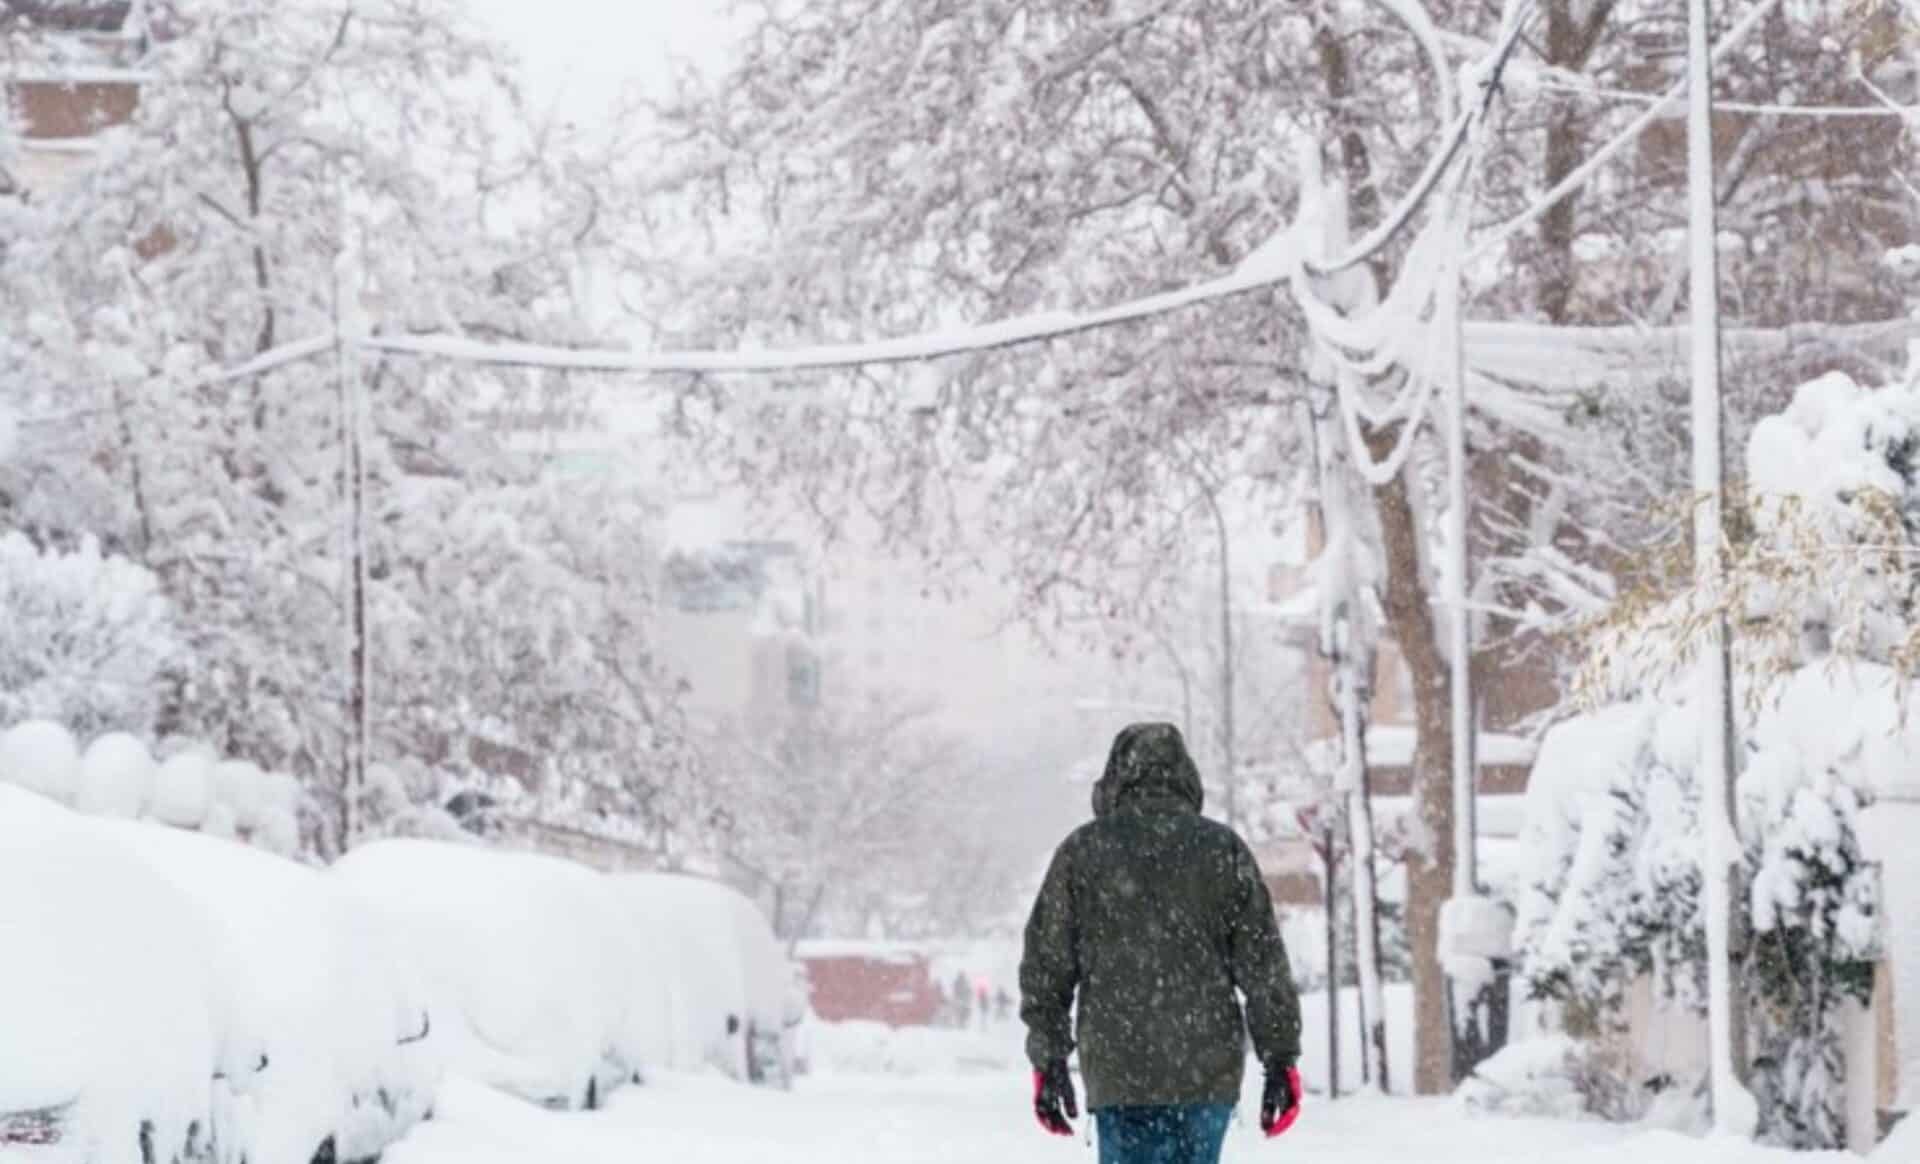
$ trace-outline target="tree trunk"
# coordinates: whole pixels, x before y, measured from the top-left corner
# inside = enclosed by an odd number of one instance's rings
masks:
[[[1383,604],[1387,625],[1410,673],[1417,732],[1412,774],[1419,843],[1408,855],[1407,930],[1413,965],[1415,1043],[1412,1086],[1418,1094],[1444,1094],[1452,1085],[1452,1053],[1446,977],[1439,954],[1440,909],[1452,891],[1455,858],[1450,764],[1452,745],[1447,668],[1438,644],[1435,622],[1420,566],[1419,529],[1410,495],[1409,469],[1374,491],[1387,572]],[[1366,437],[1373,457],[1386,458],[1397,434],[1390,429],[1371,432]]]

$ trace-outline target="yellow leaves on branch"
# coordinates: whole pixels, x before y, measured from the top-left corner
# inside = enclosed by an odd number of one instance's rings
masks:
[[[1902,674],[1912,674],[1920,663],[1920,545],[1906,523],[1899,496],[1870,487],[1813,506],[1801,495],[1751,493],[1736,485],[1724,494],[1722,572],[1717,584],[1695,581],[1688,529],[1692,508],[1708,499],[1685,494],[1659,509],[1655,526],[1674,532],[1628,560],[1615,602],[1576,631],[1585,653],[1573,687],[1577,702],[1588,707],[1646,691],[1679,676],[1694,662],[1718,623],[1729,629],[1735,682],[1750,702],[1764,697],[1773,679],[1823,658],[1859,658],[1887,664]]]

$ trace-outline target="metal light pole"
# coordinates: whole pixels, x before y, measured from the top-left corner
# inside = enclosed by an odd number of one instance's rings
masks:
[[[1467,518],[1465,365],[1460,304],[1461,274],[1456,260],[1439,295],[1437,322],[1446,342],[1451,345],[1447,389],[1448,438],[1447,475],[1447,529],[1451,722],[1455,846],[1453,896],[1459,900],[1478,894],[1476,771],[1470,645],[1470,616],[1467,607],[1469,555]]]
[[[1713,176],[1708,0],[1689,0],[1688,55],[1688,174],[1690,273],[1692,486],[1694,494],[1694,584],[1710,596],[1719,593],[1723,567],[1721,552],[1723,464],[1719,354],[1715,190]],[[1737,1032],[1731,963],[1734,863],[1741,850],[1731,815],[1730,680],[1727,625],[1718,615],[1709,624],[1699,672],[1700,749],[1697,768],[1703,794],[1708,965],[1711,1094],[1715,1129],[1724,1133],[1750,1136],[1755,1123],[1754,1101],[1741,1084],[1736,1070]]]

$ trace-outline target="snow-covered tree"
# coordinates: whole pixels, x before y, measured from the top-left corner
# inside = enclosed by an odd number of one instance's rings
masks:
[[[980,802],[961,750],[932,727],[926,710],[889,694],[843,691],[824,694],[819,704],[738,728],[710,749],[718,852],[770,897],[774,928],[789,941],[874,920],[886,923],[894,907],[923,908],[933,888],[970,862],[960,850]]]
[[[1525,869],[1519,894],[1516,942],[1523,954],[1522,972],[1531,996],[1566,1004],[1569,1028],[1583,1035],[1611,1031],[1622,1021],[1626,994],[1636,977],[1651,975],[1662,994],[1692,1008],[1704,1005],[1704,930],[1699,861],[1695,848],[1699,807],[1685,709],[1621,703],[1558,725],[1543,739],[1528,796]]]
[[[592,607],[615,570],[571,559],[586,517],[563,488],[535,488],[543,459],[497,419],[517,403],[581,391],[546,376],[357,357],[326,342],[338,330],[449,330],[491,338],[582,338],[576,276],[589,253],[604,254],[620,201],[613,140],[591,154],[563,130],[524,118],[506,54],[473,31],[459,5],[440,0],[287,5],[260,0],[213,0],[182,9],[137,65],[148,81],[130,123],[101,132],[95,162],[69,189],[8,208],[27,225],[0,252],[0,287],[18,360],[2,390],[26,418],[6,519],[45,545],[66,545],[89,533],[153,570],[174,610],[188,657],[164,695],[160,728],[301,777],[334,818],[314,835],[329,848],[370,822],[353,818],[365,769],[353,756],[358,702],[369,704],[373,762],[421,755],[423,723],[492,677],[499,653],[460,654],[469,627],[489,627],[541,681],[478,713],[512,718],[507,736],[593,732],[601,759],[623,749],[628,768],[650,769],[660,742],[629,699],[618,722],[566,703],[580,646],[555,633],[554,611]],[[510,565],[518,593],[430,567],[415,502],[454,523],[455,549]],[[628,670],[645,704],[669,691],[649,669]],[[475,516],[491,499],[514,511],[499,527]],[[209,373],[258,360],[258,369],[220,379]],[[369,650],[364,692],[352,651]],[[620,646],[643,657],[643,634],[633,633]]]
[[[52,719],[85,739],[104,730],[149,734],[155,726],[168,670],[184,661],[171,610],[154,575],[136,562],[104,552],[89,538],[69,551],[38,548],[18,532],[0,535],[0,678],[0,725],[31,719]]]

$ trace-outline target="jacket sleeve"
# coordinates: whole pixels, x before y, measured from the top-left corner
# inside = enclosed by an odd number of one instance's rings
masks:
[[[1039,1069],[1054,1061],[1065,1060],[1073,1049],[1071,1011],[1079,974],[1076,951],[1070,850],[1063,844],[1052,860],[1026,926],[1019,972],[1021,1018],[1027,1029],[1026,1049],[1030,1062]]]
[[[1301,1021],[1299,1000],[1267,886],[1249,849],[1239,844],[1234,857],[1234,903],[1229,924],[1229,965],[1235,984],[1245,997],[1248,1027],[1257,1057],[1265,1066],[1292,1066],[1299,1058]]]

